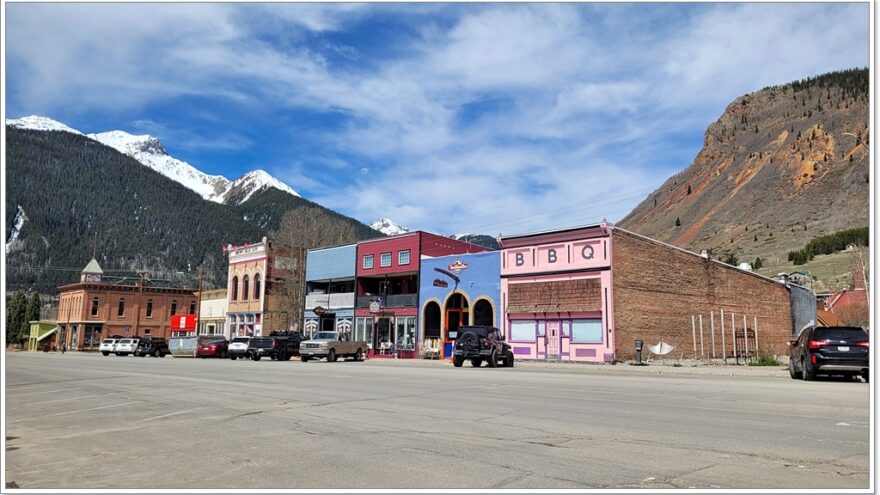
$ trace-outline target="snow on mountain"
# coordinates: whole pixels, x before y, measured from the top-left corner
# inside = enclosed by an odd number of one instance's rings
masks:
[[[88,134],[88,137],[113,148],[135,159],[139,162],[194,191],[201,195],[204,199],[220,203],[232,182],[220,175],[209,175],[200,171],[188,163],[169,156],[162,146],[158,139],[148,135],[133,135],[123,131],[116,130],[97,134]]]
[[[296,191],[263,170],[259,169],[247,173],[227,186],[223,196],[223,202],[227,203],[234,200],[236,204],[240,204],[246,201],[255,193],[270,187],[274,187],[282,191],[298,197],[301,197]]]
[[[7,119],[6,124],[10,126],[18,128],[45,131],[62,131],[82,135],[81,132],[71,128],[64,124],[47,117],[33,115],[15,119]]]
[[[370,227],[385,234],[390,236],[402,234],[410,232],[410,229],[400,226],[392,220],[387,218],[379,218],[370,224]]]
[[[27,218],[23,209],[20,205],[17,205],[17,212],[14,218],[13,223],[8,241],[5,246],[7,255],[11,250],[13,244],[19,236],[22,228]]]

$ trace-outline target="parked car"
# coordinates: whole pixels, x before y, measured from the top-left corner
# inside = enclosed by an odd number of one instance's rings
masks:
[[[495,367],[499,364],[506,367],[514,367],[514,356],[512,351],[497,328],[488,326],[462,326],[458,331],[453,349],[453,365],[460,368],[465,360],[470,360],[473,367],[479,367],[485,360],[489,367]]]
[[[163,338],[151,337],[153,338],[147,338],[141,339],[136,348],[133,355],[143,357],[149,355],[155,357],[164,357],[168,354],[171,354],[167,340]]]
[[[367,342],[363,341],[350,341],[348,335],[335,332],[317,332],[312,339],[303,341],[300,347],[300,357],[302,362],[306,362],[312,359],[320,359],[326,357],[328,362],[334,362],[340,357],[348,357],[352,358],[356,361],[362,361],[367,347]]]
[[[99,351],[105,356],[107,356],[115,352],[117,343],[119,339],[109,338],[107,339],[103,339],[99,347]]]
[[[859,327],[808,327],[797,337],[791,339],[789,369],[791,378],[796,379],[811,380],[818,374],[860,376],[867,382],[869,381],[869,337],[866,331]]]
[[[248,344],[248,354],[251,359],[258,362],[262,357],[268,357],[273,360],[289,360],[293,355],[292,345],[287,337],[274,337],[269,336],[265,337],[253,337]]]
[[[227,350],[227,354],[230,359],[235,360],[239,358],[243,359],[248,357],[248,344],[252,337],[235,337],[228,343]]]
[[[216,357],[225,359],[227,357],[229,342],[224,338],[216,340],[204,342],[198,346],[196,356],[201,358]]]
[[[299,356],[301,344],[306,339],[302,332],[296,331],[297,332],[289,331],[273,331],[268,335],[274,337],[286,338],[288,341],[288,347],[292,352],[292,356]]]
[[[118,341],[114,352],[118,356],[126,356],[133,353],[137,348],[140,338],[125,338]]]

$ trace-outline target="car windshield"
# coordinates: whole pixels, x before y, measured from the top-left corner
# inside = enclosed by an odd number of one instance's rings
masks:
[[[206,345],[217,345],[221,344],[225,342],[225,340],[212,340],[214,341],[210,341],[203,343]]]
[[[129,339],[123,339],[118,342],[121,344],[129,344],[133,341]]]
[[[232,340],[232,343],[245,343],[249,342],[250,339],[249,338],[237,337]]]
[[[115,340],[113,339],[106,339],[101,342],[104,344],[111,344],[115,342]]]
[[[822,340],[826,339],[831,340],[868,340],[868,336],[865,331],[859,328],[832,328],[817,328],[814,332],[812,338],[815,340]]]
[[[272,346],[273,339],[269,338],[256,338],[251,340],[249,346],[256,348],[267,348]]]
[[[337,340],[338,338],[338,334],[333,332],[320,332],[316,333],[313,339],[316,340]]]

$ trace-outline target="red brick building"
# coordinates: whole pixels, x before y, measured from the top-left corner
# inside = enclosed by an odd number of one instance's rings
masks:
[[[675,347],[674,356],[694,357],[694,329],[692,316],[703,315],[703,336],[700,355],[711,356],[710,342],[714,340],[716,356],[721,357],[721,310],[725,312],[727,336],[724,345],[727,356],[732,353],[731,325],[740,333],[745,325],[754,333],[756,321],[762,355],[784,355],[793,328],[789,287],[776,281],[604,223],[595,225],[504,237],[500,241],[502,252],[501,281],[502,327],[518,358],[605,362],[634,358],[634,342],[641,339],[646,346],[663,342]],[[710,336],[712,322],[715,336]]]
[[[196,314],[196,298],[193,290],[178,287],[168,281],[126,277],[106,277],[96,260],[92,259],[81,273],[80,282],[59,287],[60,294],[57,320],[59,341],[65,343],[70,350],[96,350],[102,338],[114,335],[126,337],[155,336],[165,338],[170,338],[170,318],[176,314]]]

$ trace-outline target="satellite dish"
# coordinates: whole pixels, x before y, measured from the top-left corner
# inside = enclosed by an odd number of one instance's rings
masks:
[[[655,345],[651,345],[647,346],[649,350],[653,353],[657,355],[665,355],[669,353],[674,350],[674,346],[672,346],[664,342],[660,342]]]

